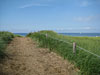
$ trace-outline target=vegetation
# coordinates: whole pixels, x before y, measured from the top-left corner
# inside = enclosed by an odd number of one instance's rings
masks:
[[[0,58],[4,58],[6,54],[4,53],[5,51],[5,49],[8,43],[10,43],[10,41],[14,38],[14,34],[9,32],[0,32]]]
[[[63,40],[72,42],[76,42],[77,44],[78,45],[94,53],[98,55],[100,55],[100,45],[99,47],[100,43],[100,37],[76,37],[66,36],[60,35],[59,39],[63,39]]]
[[[23,36],[16,34],[13,35],[16,37],[23,37]]]
[[[100,58],[93,55],[89,53],[79,49],[78,47],[76,50],[76,54],[73,54],[72,47],[73,49],[72,44],[66,43],[67,42],[76,42],[77,44],[78,45],[84,48],[89,50],[90,51],[95,53],[96,54],[100,55],[100,50],[99,52],[100,48],[100,38],[98,37],[75,37],[67,36],[59,35],[56,33],[52,31],[39,31],[41,32],[29,33],[27,36],[38,41],[40,46],[42,47],[49,48],[51,52],[52,51],[57,52],[59,54],[63,57],[65,58],[63,59],[67,59],[72,63],[79,69],[80,69],[82,75],[100,75]],[[47,38],[46,36],[45,33],[46,34],[48,34]],[[61,41],[59,40],[63,40],[66,42]]]

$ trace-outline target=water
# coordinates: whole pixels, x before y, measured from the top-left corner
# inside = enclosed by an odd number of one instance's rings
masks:
[[[13,33],[15,34],[23,36],[25,36],[29,33]]]
[[[94,37],[100,37],[100,33],[58,33],[60,34],[72,36],[81,36]]]
[[[82,36],[95,37],[100,37],[100,33],[57,33],[59,34],[71,36]],[[23,36],[25,36],[29,33],[13,33],[16,34]]]

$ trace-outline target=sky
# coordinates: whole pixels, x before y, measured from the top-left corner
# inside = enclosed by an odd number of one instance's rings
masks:
[[[27,33],[42,30],[52,30],[57,32],[76,33],[82,32],[85,33],[100,33],[100,0],[0,0],[0,31],[9,31],[15,33]]]

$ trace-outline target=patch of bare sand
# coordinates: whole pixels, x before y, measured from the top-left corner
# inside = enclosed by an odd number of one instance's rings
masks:
[[[9,58],[6,58],[4,62],[2,63],[0,63],[0,75],[77,75],[77,72],[73,65],[71,64],[67,61],[62,58],[55,53],[51,52],[51,54],[48,49],[42,48],[38,48],[36,43],[29,38],[25,37],[17,37],[15,38],[14,38],[12,42],[8,45],[7,50],[7,51]]]

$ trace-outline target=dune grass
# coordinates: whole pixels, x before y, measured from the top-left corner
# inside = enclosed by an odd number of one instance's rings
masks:
[[[49,48],[51,52],[52,51],[53,51],[59,54],[63,57],[68,60],[76,66],[81,71],[80,74],[85,75],[100,75],[100,58],[97,57],[89,53],[79,49],[78,47],[76,50],[76,54],[73,54],[72,48],[73,50],[72,44],[64,43],[67,42],[76,42],[77,44],[78,45],[96,54],[100,55],[100,38],[98,37],[75,37],[67,36],[59,35],[56,33],[52,31],[41,31],[39,32],[31,33],[26,36],[30,37],[38,41],[40,46],[43,47]],[[43,34],[48,34],[48,37],[45,37],[47,36]],[[60,41],[61,40],[63,40],[66,42]],[[56,39],[54,39],[55,37]],[[57,39],[58,39],[59,39],[58,41]],[[51,38],[52,37],[54,38]]]
[[[14,38],[14,34],[9,32],[3,32],[5,31],[1,32],[0,33],[0,59],[5,57],[6,56],[5,51],[5,49],[8,43],[10,43],[10,41]]]
[[[98,55],[100,55],[100,45],[99,47],[100,43],[100,37],[77,37],[65,36],[62,35],[58,36],[59,38],[65,40],[66,42],[66,40],[73,43],[74,42],[78,43],[76,44],[94,53]]]

